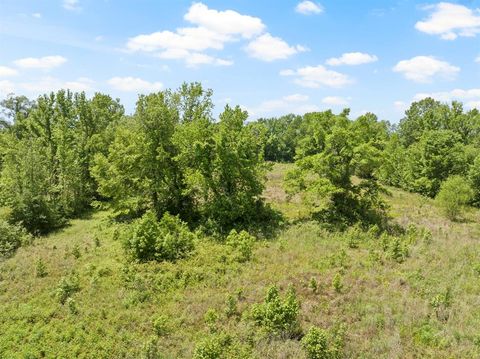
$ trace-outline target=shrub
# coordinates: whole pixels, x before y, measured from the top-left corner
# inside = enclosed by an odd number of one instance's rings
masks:
[[[343,339],[341,333],[335,333],[331,335],[325,330],[324,330],[314,326],[309,329],[306,335],[302,338],[301,342],[302,346],[306,353],[308,359],[335,359],[341,357],[341,351],[343,344]]]
[[[263,328],[267,333],[284,337],[292,337],[298,334],[300,330],[298,320],[298,316],[300,305],[296,297],[295,290],[291,287],[288,291],[286,296],[283,300],[280,296],[278,288],[274,285],[268,289],[267,294],[263,303],[254,305],[252,309],[252,317],[255,323]]]
[[[61,304],[65,304],[68,298],[76,292],[80,291],[79,279],[77,275],[73,274],[69,276],[62,278],[55,291],[55,295]]]
[[[71,314],[75,315],[78,314],[78,310],[75,299],[74,299],[70,297],[68,298],[67,298],[65,302],[67,305],[69,309]]]
[[[318,290],[318,283],[315,277],[311,277],[308,284],[309,289],[311,289],[313,293],[316,293]]]
[[[394,260],[399,263],[403,263],[408,256],[409,254],[408,250],[408,246],[398,237],[394,237],[392,241],[391,242],[388,252],[388,257]]]
[[[256,239],[251,235],[247,232],[243,230],[239,233],[234,229],[228,235],[225,243],[233,249],[234,253],[235,260],[242,263],[250,260],[252,256],[253,248]]]
[[[161,359],[160,354],[158,348],[158,339],[154,336],[150,336],[143,345],[141,354],[140,358],[143,359]]]
[[[4,220],[0,220],[0,259],[3,257],[8,257],[12,255],[21,245],[30,241],[31,237],[26,231],[26,230],[19,226],[10,224]]]
[[[193,356],[193,359],[217,359],[222,357],[225,352],[231,344],[231,336],[224,334],[215,334],[207,337],[196,345]]]
[[[36,263],[36,277],[42,278],[46,276],[47,276],[48,272],[47,272],[45,263],[44,262],[41,258],[39,258]]]
[[[78,244],[75,244],[72,250],[72,253],[71,254],[77,259],[79,259],[81,256],[80,248]]]
[[[343,288],[343,286],[342,277],[340,273],[336,273],[332,280],[332,285],[334,289],[337,293],[340,293]]]
[[[219,315],[217,311],[211,308],[205,313],[204,318],[205,322],[208,328],[211,333],[215,333],[217,330],[217,323],[219,319]]]
[[[458,219],[458,217],[462,215],[464,208],[472,199],[474,194],[470,185],[466,179],[460,176],[452,176],[442,183],[440,190],[436,198],[437,201],[442,208],[447,218],[454,220]]]
[[[227,317],[228,318],[229,318],[238,314],[238,309],[237,307],[238,301],[236,297],[232,295],[228,295],[226,301],[225,313]]]
[[[145,215],[133,223],[129,231],[127,231],[127,236],[125,244],[127,251],[136,259],[142,261],[156,260],[159,261],[173,261],[185,257],[193,248],[196,237],[178,217],[165,213],[161,220],[158,222],[154,212],[148,211]]]
[[[168,318],[165,316],[161,315],[156,317],[153,321],[153,327],[156,335],[159,336],[163,336],[169,333],[170,331],[169,325],[168,322]]]

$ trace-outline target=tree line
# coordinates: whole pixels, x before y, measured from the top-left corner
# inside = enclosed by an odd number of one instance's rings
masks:
[[[131,220],[152,212],[159,222],[166,213],[177,217],[191,228],[200,229],[210,234],[227,235],[233,228],[242,229],[251,224],[270,220],[275,213],[261,199],[269,161],[296,163],[285,179],[285,187],[290,194],[301,193],[314,218],[334,226],[346,227],[355,223],[385,225],[387,207],[381,196],[385,184],[432,197],[455,188],[464,188],[461,204],[480,205],[480,113],[476,109],[465,111],[459,102],[445,104],[430,98],[413,103],[397,126],[393,125],[370,113],[351,119],[348,108],[338,114],[328,111],[278,117],[248,122],[248,114],[239,107],[226,106],[216,120],[213,115],[212,91],[197,83],[184,84],[176,90],[167,90],[138,97],[134,114],[127,116],[119,100],[99,92],[89,99],[85,94],[64,90],[44,95],[33,101],[23,96],[10,96],[1,102],[3,118],[0,122],[0,204],[9,208],[9,222],[20,224],[33,234],[44,234],[94,207],[110,207],[117,218]],[[451,203],[453,198],[443,193],[440,197]]]

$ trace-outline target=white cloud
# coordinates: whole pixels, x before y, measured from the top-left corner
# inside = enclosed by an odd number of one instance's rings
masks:
[[[226,35],[217,33],[202,27],[190,27],[188,28],[179,28],[176,32],[166,31],[156,32],[145,35],[139,35],[128,40],[127,45],[127,49],[133,51],[137,51],[152,52],[160,50],[171,50],[202,51],[208,49],[223,49],[225,43],[231,39]]]
[[[255,107],[247,108],[250,116],[255,117],[278,115],[290,113],[303,114],[307,112],[317,111],[319,110],[318,106],[314,105],[308,103],[309,96],[297,93],[281,97],[282,98],[265,101],[259,105]]]
[[[114,77],[107,81],[111,87],[117,90],[127,92],[135,92],[139,93],[144,92],[155,92],[160,90],[163,88],[163,84],[160,82],[150,82],[139,78],[129,77]]]
[[[32,16],[36,18],[41,18],[42,16],[42,14],[40,13],[33,13]]]
[[[15,92],[15,88],[14,83],[8,80],[0,80],[0,96],[2,96]]]
[[[225,43],[236,41],[240,38],[250,38],[263,32],[265,27],[261,19],[247,15],[243,15],[231,10],[221,11],[214,10],[201,3],[194,3],[184,17],[187,21],[199,26],[179,28],[174,32],[168,30],[135,36],[129,39],[126,46],[129,51],[155,52],[160,57],[166,59],[183,59],[189,66],[201,64],[230,65],[231,61],[220,59],[201,53],[209,49],[220,50],[224,48]]]
[[[80,3],[79,5],[79,0],[63,0],[63,4],[62,5],[66,10],[73,11],[77,11],[81,10]]]
[[[475,108],[479,110],[480,110],[480,100],[476,101],[471,101],[466,103],[466,105],[467,107],[472,109]]]
[[[377,56],[359,52],[352,52],[343,54],[338,58],[331,58],[326,61],[326,65],[327,64],[331,66],[348,65],[357,65],[375,62],[378,60]]]
[[[403,112],[408,108],[408,104],[403,101],[402,101],[399,100],[394,102],[394,107],[397,111],[402,112]]]
[[[323,12],[323,9],[321,5],[313,2],[311,1],[302,1],[295,6],[295,11],[302,14],[306,15],[315,14],[319,14]]]
[[[32,57],[19,59],[14,61],[15,65],[21,68],[28,68],[48,70],[62,65],[68,60],[64,57],[56,55],[57,56],[48,56],[37,58]]]
[[[72,91],[76,91],[80,92],[83,91],[87,92],[93,90],[94,81],[90,79],[85,77],[81,77],[75,80],[71,81],[65,81],[52,77],[48,76],[44,77],[37,81],[24,82],[19,84],[19,88],[33,94],[42,94],[47,92],[56,91],[62,89],[68,89]]]
[[[477,56],[475,60],[473,60],[477,63],[480,63],[480,56],[478,56],[478,58]]]
[[[295,46],[291,46],[279,37],[275,37],[269,34],[270,33],[265,33],[252,41],[248,44],[245,50],[251,57],[259,59],[263,61],[271,62],[272,61],[281,59],[285,59],[299,52],[302,52],[308,50],[304,47],[299,45]]]
[[[18,74],[18,71],[15,69],[5,66],[0,66],[0,77],[7,77],[14,76]]]
[[[295,76],[295,83],[303,87],[318,88],[323,86],[339,88],[353,82],[346,74],[341,73],[331,70],[326,69],[323,65],[316,66],[309,66],[297,69],[298,70],[284,70],[280,72],[280,75],[285,76]]]
[[[462,5],[445,2],[442,2],[425,8],[433,11],[428,18],[415,24],[416,29],[431,35],[436,35],[445,40],[455,40],[458,36],[469,37],[473,37],[480,32],[480,9],[470,9]]]
[[[480,88],[474,88],[466,90],[462,89],[456,89],[449,91],[438,92],[428,93],[418,93],[414,96],[413,101],[418,101],[425,98],[430,97],[443,102],[450,102],[455,100],[463,102],[467,108],[476,108],[480,109]]]
[[[454,79],[457,74],[460,70],[460,68],[452,65],[447,62],[439,60],[432,56],[417,56],[407,60],[403,60],[398,62],[393,69],[393,71],[401,73],[408,79],[416,82],[423,83],[431,82],[434,77],[439,76],[445,79]]]
[[[260,18],[244,15],[232,10],[220,11],[210,9],[202,3],[193,3],[189,10],[183,18],[191,23],[210,30],[215,33],[230,36],[240,35],[245,38],[250,38],[263,32],[265,28],[265,26]]]
[[[307,51],[303,46],[290,46],[284,41],[265,32],[266,27],[260,18],[241,14],[232,10],[219,11],[212,9],[201,3],[193,3],[183,18],[195,26],[178,28],[174,31],[167,30],[159,31],[148,34],[142,34],[132,37],[127,41],[126,50],[130,52],[145,52],[164,59],[181,59],[189,66],[197,66],[203,64],[209,64],[221,66],[233,65],[233,61],[224,59],[204,53],[209,50],[224,50],[225,44],[246,39],[252,39],[245,50],[252,56],[267,61],[286,58],[300,51]]]
[[[284,100],[288,102],[301,102],[308,101],[309,97],[310,96],[299,94],[294,94],[290,95],[283,97]]]
[[[327,96],[322,99],[322,103],[333,106],[339,106],[348,105],[349,103],[349,99],[343,97],[335,96]]]
[[[190,52],[186,50],[182,49],[168,49],[156,55],[160,58],[165,59],[183,59],[188,67],[195,67],[199,65],[205,64],[209,64],[219,66],[228,66],[233,65],[233,61],[214,57],[200,52]]]

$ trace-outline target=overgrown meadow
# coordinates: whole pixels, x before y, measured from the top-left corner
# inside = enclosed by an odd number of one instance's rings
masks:
[[[472,358],[480,356],[480,287],[479,212],[480,188],[480,113],[476,110],[464,111],[460,103],[444,104],[429,98],[412,104],[396,127],[370,113],[351,119],[348,108],[338,114],[327,111],[248,121],[248,114],[238,107],[225,107],[217,119],[212,116],[212,92],[195,83],[139,97],[134,115],[125,115],[121,102],[101,93],[87,99],[86,94],[63,91],[42,96],[35,101],[12,95],[2,102],[4,116],[0,136],[0,358],[384,358]]]

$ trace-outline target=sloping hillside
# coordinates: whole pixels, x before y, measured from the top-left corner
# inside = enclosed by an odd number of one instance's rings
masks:
[[[136,264],[127,262],[108,213],[96,212],[85,218],[71,221],[69,226],[18,250],[15,256],[0,263],[0,357],[5,358],[123,358],[190,358],[196,346],[220,346],[225,357],[284,358],[304,358],[305,354],[299,339],[313,325],[323,328],[343,341],[342,356],[350,358],[471,358],[480,356],[480,287],[479,212],[472,210],[463,223],[451,222],[443,218],[432,200],[394,189],[387,198],[393,220],[408,229],[400,242],[392,243],[373,234],[363,234],[353,229],[344,234],[328,233],[319,225],[304,218],[305,211],[295,198],[288,202],[282,188],[282,177],[288,165],[275,165],[269,176],[266,198],[287,217],[287,225],[271,240],[256,243],[251,260],[237,261],[228,246],[205,239],[198,242],[194,254],[175,263],[156,263]],[[253,304],[262,302],[271,284],[277,284],[282,298],[291,285],[300,304],[298,335],[281,337],[265,334],[252,317]]]

